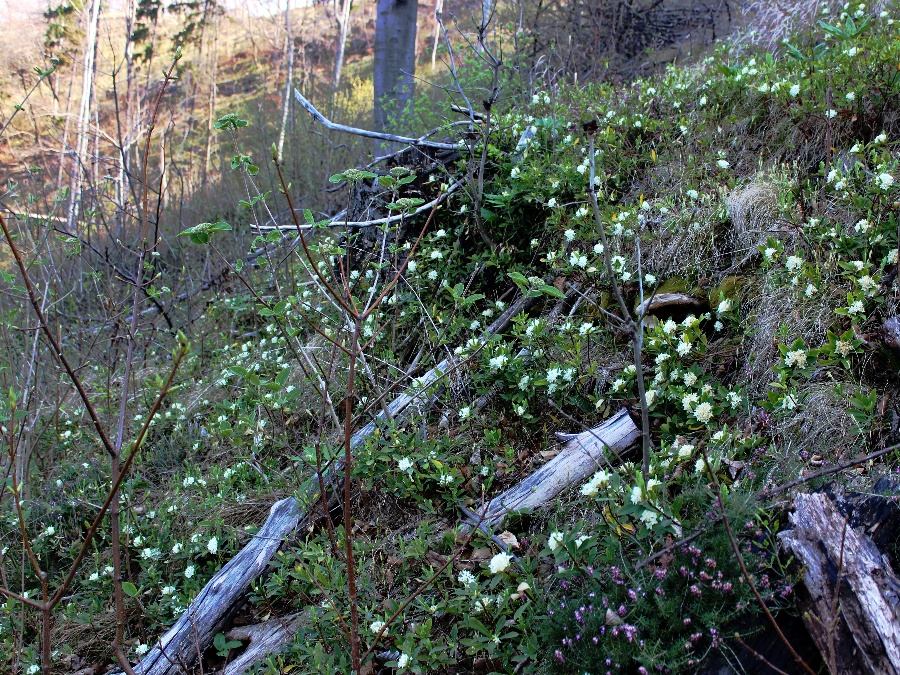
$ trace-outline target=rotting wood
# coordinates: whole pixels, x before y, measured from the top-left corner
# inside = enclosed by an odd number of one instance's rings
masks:
[[[804,621],[832,674],[864,673],[897,675],[900,671],[900,583],[889,562],[867,536],[851,524],[828,495],[821,493],[796,495],[790,520],[792,528],[778,534],[781,546],[794,555],[803,566],[803,584],[808,595],[809,608],[804,614]]]
[[[262,573],[283,539],[300,525],[309,521],[311,514],[320,502],[320,484],[330,490],[343,473],[343,458],[339,457],[319,475],[313,473],[298,490],[304,497],[303,511],[294,496],[278,502],[272,508],[272,513],[260,533],[213,577],[178,620],[134,668],[139,675],[175,675],[189,670],[196,660],[209,646],[217,630],[221,629],[247,586]],[[459,359],[448,356],[400,394],[370,422],[355,432],[351,438],[351,449],[356,450],[385,422],[402,422],[414,414],[424,414],[438,397],[441,383],[461,364]],[[534,298],[521,297],[510,305],[485,331],[480,341],[507,328],[514,317],[534,303]],[[293,514],[289,529],[264,534],[277,509],[281,512],[288,511]],[[265,538],[267,548],[248,553],[257,540]],[[223,583],[231,578],[235,583],[229,588],[223,588]]]
[[[182,616],[158,641],[134,669],[139,675],[171,675],[185,671],[184,665],[193,664],[198,652],[202,652],[221,628],[236,602],[253,580],[260,575],[285,538],[293,532],[300,518],[299,506],[295,499],[289,497],[274,504],[264,525],[244,548],[210,579]]]
[[[557,434],[557,439],[565,443],[561,452],[519,483],[492,499],[484,513],[483,524],[488,527],[497,526],[508,513],[537,508],[547,503],[568,487],[586,480],[592,473],[605,466],[635,444],[640,437],[640,432],[627,410],[622,409],[615,415],[592,429],[576,434]]]
[[[226,665],[221,671],[222,675],[242,675],[246,672],[257,662],[280,651],[290,642],[297,631],[303,617],[303,613],[299,612],[256,624],[234,628],[225,635],[230,640],[236,640],[249,643],[237,658]]]
[[[662,293],[656,294],[645,300],[637,307],[637,315],[641,317],[648,315],[652,315],[665,309],[669,309],[675,307],[685,307],[704,308],[708,303],[704,300],[688,294],[679,292],[673,293]]]

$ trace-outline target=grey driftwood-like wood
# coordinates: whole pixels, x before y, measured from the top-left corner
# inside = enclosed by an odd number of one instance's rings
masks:
[[[669,309],[674,307],[695,308],[699,309],[704,307],[708,304],[705,300],[685,293],[677,292],[672,293],[662,293],[656,294],[642,302],[637,308],[637,316],[643,317],[647,315],[652,315],[665,309]]]
[[[317,122],[329,130],[337,131],[374,139],[399,143],[419,147],[425,147],[442,150],[459,150],[459,144],[432,141],[425,138],[416,138],[406,137],[384,132],[374,131],[349,126],[333,122],[327,118],[304,96],[295,87],[294,92],[295,99],[313,118]]]
[[[237,640],[248,644],[237,658],[227,664],[221,671],[221,675],[242,675],[246,672],[257,662],[280,651],[290,642],[297,630],[303,618],[303,613],[299,612],[282,617],[276,618],[257,624],[234,628],[225,635],[230,640]]]
[[[342,455],[319,474],[313,473],[298,490],[304,496],[302,505],[295,497],[276,502],[264,527],[246,547],[242,550],[213,577],[178,620],[134,668],[139,675],[174,675],[190,671],[190,667],[208,647],[217,631],[221,629],[237,602],[251,582],[261,574],[283,540],[301,524],[308,522],[314,509],[321,503],[321,486],[330,491],[343,474],[344,463]],[[460,359],[448,356],[401,393],[372,420],[353,434],[350,443],[352,451],[359,448],[379,427],[391,421],[401,422],[415,415],[425,414],[437,398],[442,384],[460,364]],[[484,332],[482,341],[508,327],[514,317],[534,303],[534,298],[521,297],[510,305]]]
[[[821,493],[796,495],[790,520],[791,528],[778,535],[784,549],[795,556],[803,568],[803,584],[808,595],[808,610],[804,612],[804,621],[832,674],[871,674],[900,675],[900,582],[888,561],[869,537],[851,524],[828,495]]]
[[[254,579],[260,575],[285,538],[293,532],[298,523],[300,512],[296,499],[288,498],[275,503],[262,527],[244,548],[210,579],[185,612],[134,668],[135,673],[142,675],[172,675],[176,673],[191,672],[190,666],[211,641],[229,615],[236,602]]]
[[[622,409],[615,415],[594,428],[577,434],[557,434],[557,438],[564,443],[561,452],[519,483],[492,499],[484,513],[482,524],[488,527],[497,526],[509,512],[530,510],[545,505],[566,488],[585,480],[596,471],[618,460],[618,456],[637,442],[640,437],[640,431],[626,410]]]

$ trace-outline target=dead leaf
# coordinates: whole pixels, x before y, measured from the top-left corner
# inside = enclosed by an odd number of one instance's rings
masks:
[[[497,536],[502,541],[509,547],[513,549],[519,549],[519,543],[515,535],[508,531],[504,531]]]

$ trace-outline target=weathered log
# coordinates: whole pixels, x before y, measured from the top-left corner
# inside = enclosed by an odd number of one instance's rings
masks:
[[[797,494],[790,520],[792,528],[779,534],[781,546],[796,557],[803,567],[803,585],[808,596],[808,610],[804,612],[804,621],[831,673],[900,674],[900,583],[889,562],[861,529],[853,526],[827,494]]]
[[[178,620],[158,641],[133,671],[142,675],[160,675],[191,671],[188,667],[211,641],[229,615],[236,602],[250,584],[264,569],[283,541],[297,526],[300,514],[296,500],[289,498],[275,503],[271,508],[269,516],[260,530],[242,550],[214,575]]]
[[[882,340],[885,345],[891,349],[900,351],[900,317],[896,316],[891,316],[884,321],[882,327]]]
[[[675,307],[684,308],[689,308],[693,307],[698,309],[706,307],[708,303],[704,300],[688,294],[679,292],[663,293],[656,294],[640,303],[636,310],[639,317],[656,314],[656,313],[666,309],[671,309]]]
[[[319,474],[312,474],[298,491],[305,496],[302,513],[300,504],[292,497],[276,503],[263,530],[267,528],[277,511],[292,513],[293,521],[288,529],[267,535],[265,550],[253,549],[254,541],[264,536],[262,531],[240,552],[215,575],[178,620],[133,670],[141,675],[173,675],[190,672],[189,668],[211,643],[217,629],[222,627],[245,589],[262,572],[284,537],[310,518],[310,508],[319,503],[322,484],[329,491],[343,473],[344,464],[342,455]],[[356,431],[351,438],[351,449],[355,450],[365,443],[380,425],[390,421],[401,422],[415,414],[424,414],[438,397],[438,383],[449,375],[461,362],[450,356],[420,377],[365,426]],[[528,308],[535,300],[523,296],[515,302],[490,325],[481,339],[504,330],[516,315]],[[221,588],[226,580],[234,583],[233,590]]]
[[[584,481],[593,473],[616,459],[623,452],[636,443],[640,436],[640,432],[627,411],[623,408],[615,415],[596,427],[577,434],[557,434],[557,438],[565,443],[561,452],[519,483],[505,491],[491,501],[484,513],[483,524],[489,527],[498,525],[508,513],[533,509],[546,504],[567,487]]]
[[[242,675],[257,662],[280,651],[291,641],[299,626],[304,614],[299,612],[289,615],[273,619],[262,623],[235,628],[228,632],[226,636],[230,640],[236,640],[249,643],[237,658],[226,665],[222,670],[222,675]]]

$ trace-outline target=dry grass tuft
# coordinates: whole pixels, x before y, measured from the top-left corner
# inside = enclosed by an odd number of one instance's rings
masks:
[[[775,230],[778,219],[777,191],[771,184],[756,181],[733,191],[726,197],[726,209],[732,225],[726,239],[726,244],[738,259],[751,252],[765,240],[766,236]]]
[[[859,385],[849,382],[836,382],[828,380],[806,383],[798,388],[798,407],[775,420],[775,430],[782,438],[781,448],[783,452],[815,461],[834,462],[842,458],[858,454],[860,449],[860,439],[869,431],[860,427],[850,412],[850,398],[862,389]]]
[[[835,319],[833,308],[840,300],[840,294],[826,288],[818,295],[810,299],[803,296],[801,289],[781,285],[767,277],[758,285],[749,289],[743,304],[746,311],[747,334],[743,344],[745,357],[740,379],[754,397],[763,394],[773,378],[772,368],[779,357],[777,342],[790,342],[801,337],[807,344],[816,345],[821,343]]]

